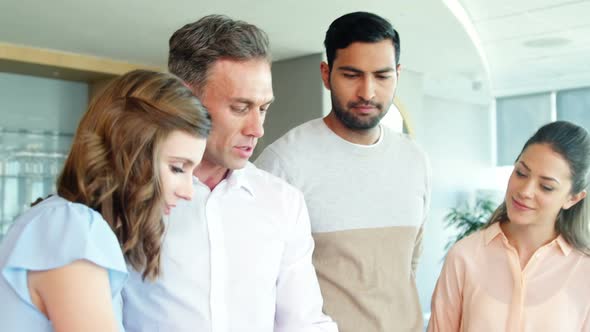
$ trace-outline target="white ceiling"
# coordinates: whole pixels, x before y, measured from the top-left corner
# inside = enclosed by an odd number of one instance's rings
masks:
[[[590,0],[459,0],[469,15],[478,35],[489,65],[491,82],[494,95],[508,95],[537,92],[584,86],[590,86],[590,21],[586,18],[590,12]]]
[[[401,63],[407,69],[428,74],[461,76],[475,80],[486,78],[484,67],[474,45],[461,24],[440,0],[365,0],[360,5],[358,1],[278,0],[249,0],[207,1],[171,0],[167,1],[145,0],[0,0],[0,42],[5,42],[99,56],[120,60],[164,67],[166,63],[168,38],[177,28],[206,14],[220,13],[254,23],[269,33],[275,61],[323,51],[322,43],[325,31],[332,20],[344,13],[359,10],[371,11],[388,18],[400,32],[402,43]],[[474,27],[488,62],[493,93],[499,95],[543,90],[560,85],[574,86],[589,81],[590,26],[580,13],[590,13],[590,1],[528,0],[458,0],[469,15],[469,19]],[[522,45],[527,41],[548,37],[572,40],[567,45],[550,48],[532,48]]]
[[[323,51],[323,38],[328,25],[337,17],[347,12],[359,10],[371,11],[388,18],[400,32],[402,43],[401,63],[407,68],[422,72],[448,72],[467,73],[481,71],[482,66],[474,47],[458,22],[439,0],[420,0],[416,1],[386,0],[345,1],[291,0],[284,1],[256,0],[205,1],[173,0],[166,1],[146,0],[58,0],[54,1],[32,0],[0,0],[0,42],[10,43],[75,52],[152,65],[165,66],[170,35],[182,25],[209,13],[220,13],[251,22],[261,27],[269,33],[274,59],[279,60]]]

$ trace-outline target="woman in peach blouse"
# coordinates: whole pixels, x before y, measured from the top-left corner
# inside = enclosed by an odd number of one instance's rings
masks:
[[[432,311],[428,331],[452,332],[456,331],[497,332],[590,331],[590,256],[589,204],[586,198],[589,178],[590,150],[590,136],[586,130],[569,122],[559,121],[544,125],[527,141],[516,162],[509,180],[504,201],[493,214],[485,228],[456,243],[448,253],[432,299]]]

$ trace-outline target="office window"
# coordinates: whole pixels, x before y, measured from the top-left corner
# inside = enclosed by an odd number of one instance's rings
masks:
[[[0,242],[12,224],[15,218],[29,208],[31,203],[37,199],[55,193],[55,183],[63,165],[70,147],[72,138],[72,134],[46,133],[36,133],[24,130],[14,131],[0,130],[0,140],[3,144],[0,150]]]
[[[31,203],[39,197],[44,197],[55,192],[55,182],[70,147],[73,134],[80,119],[88,105],[88,84],[80,82],[44,78],[0,72],[0,244],[3,236],[11,226],[15,218],[29,208]]]
[[[570,121],[583,127],[590,131],[590,88],[583,88],[579,89],[558,91],[556,101],[557,119],[560,120]]]
[[[497,166],[503,166],[512,165],[520,152],[522,147],[526,141],[538,128],[552,120],[551,111],[551,100],[550,93],[511,97],[499,98],[496,101],[497,151]]]

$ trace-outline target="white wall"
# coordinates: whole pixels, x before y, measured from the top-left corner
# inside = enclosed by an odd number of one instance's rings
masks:
[[[430,298],[440,271],[445,254],[444,247],[447,242],[454,234],[454,230],[444,228],[444,217],[452,208],[471,200],[478,191],[504,187],[501,183],[489,183],[490,176],[494,171],[492,160],[492,127],[490,121],[490,108],[486,106],[428,96],[425,96],[422,120],[419,124],[417,139],[429,156],[432,170],[432,195],[430,217],[425,227],[423,255],[417,275],[417,283],[424,312],[430,312]]]
[[[422,128],[419,124],[423,122],[423,109],[424,87],[424,74],[410,70],[403,69],[403,67],[400,75],[396,92],[396,96],[407,112],[409,117],[408,121],[413,128],[414,134],[419,135]]]
[[[498,179],[493,163],[493,123],[491,101],[486,84],[475,82],[467,77],[425,74],[410,70],[404,70],[401,75],[397,91],[397,96],[409,113],[416,140],[429,156],[432,172],[432,196],[429,220],[425,226],[423,255],[417,273],[417,284],[423,311],[429,313],[431,296],[440,272],[445,254],[444,247],[447,242],[454,234],[455,230],[445,228],[443,221],[450,209],[467,201],[472,201],[474,196],[482,190],[495,192],[504,186]]]
[[[255,153],[250,160],[255,160],[259,153],[268,145],[280,137],[290,129],[309,120],[322,117],[324,113],[324,93],[320,73],[320,65],[323,55],[318,53],[302,57],[274,62],[272,69],[273,89],[275,101],[270,108],[265,121],[265,134],[259,141]]]

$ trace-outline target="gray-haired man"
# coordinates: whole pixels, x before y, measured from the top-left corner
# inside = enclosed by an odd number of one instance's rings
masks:
[[[184,80],[210,111],[213,126],[202,162],[195,172],[194,194],[191,202],[179,204],[165,221],[166,227],[161,260],[162,275],[156,282],[142,281],[140,274],[132,274],[124,292],[124,320],[127,331],[269,331],[337,331],[335,323],[322,313],[322,300],[311,258],[314,245],[311,235],[307,209],[301,193],[283,181],[257,168],[247,161],[263,133],[263,124],[266,112],[273,99],[271,79],[271,63],[266,34],[254,25],[217,15],[211,15],[185,26],[174,33],[170,40],[169,70]]]

